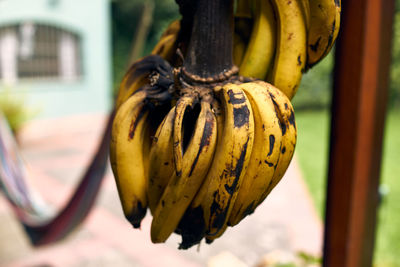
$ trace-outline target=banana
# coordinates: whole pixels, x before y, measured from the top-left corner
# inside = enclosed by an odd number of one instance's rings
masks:
[[[186,211],[181,220],[176,230],[182,237],[182,242],[179,246],[179,249],[187,249],[195,244],[199,243],[205,234],[205,230],[203,214],[200,206],[193,209],[193,201]],[[212,111],[216,118],[217,124],[217,138],[216,145],[220,144],[223,138],[224,116],[221,106],[220,102],[217,98],[212,101]],[[214,93],[218,95],[223,86],[215,86],[214,89]],[[199,199],[204,196],[204,190],[201,197],[198,192],[195,197]],[[213,162],[215,159],[213,157]],[[204,187],[204,185],[201,186]]]
[[[147,171],[148,145],[150,141],[146,120],[148,113],[145,107],[144,101],[147,93],[142,90],[136,92],[123,103],[118,110],[114,119],[112,130],[112,137],[110,147],[110,159],[113,172],[115,177],[119,195],[125,216],[132,224],[136,228],[140,227],[140,223],[146,213],[147,205],[147,198],[146,194],[147,182]]]
[[[253,3],[256,0],[237,0],[236,3],[235,19],[236,18],[247,18],[251,19],[252,17],[252,9],[251,7]]]
[[[235,17],[235,35],[239,35],[237,36],[241,37],[237,40],[244,42],[245,46],[247,46],[248,42],[249,42],[252,31],[253,23],[253,19],[250,15],[250,17]],[[234,47],[236,44],[236,39],[234,39]],[[236,65],[240,66],[240,63]],[[242,52],[245,53],[245,52],[246,51]]]
[[[167,61],[163,60],[160,56],[156,55],[151,55],[140,59],[131,65],[124,77],[120,85],[117,97],[115,103],[116,110],[135,92],[139,89],[146,85],[147,86],[152,83],[151,78],[151,74],[157,72],[164,80],[166,79],[173,80],[172,68]]]
[[[171,61],[177,49],[177,41],[178,33],[173,33],[165,36],[160,39],[160,40],[153,49],[151,53],[152,54],[156,54],[160,56],[168,61]]]
[[[167,185],[170,178],[174,171],[173,148],[173,126],[175,115],[175,107],[173,107],[164,119],[158,128],[152,142],[149,159],[149,164],[151,167],[149,170],[148,197],[150,210],[154,214],[157,205]]]
[[[184,117],[187,112],[185,112],[193,106],[194,98],[190,96],[183,96],[177,101],[176,108],[173,132],[174,130],[173,139],[173,151],[175,167],[176,175],[181,176],[182,169],[183,163],[183,153],[184,147],[183,143],[184,129],[183,125],[184,121]]]
[[[277,115],[279,120],[282,133],[282,140],[280,149],[280,158],[273,176],[271,182],[268,187],[262,195],[258,202],[259,205],[269,194],[272,190],[279,182],[281,180],[289,165],[293,156],[296,144],[297,134],[297,130],[295,120],[294,111],[292,106],[288,98],[279,90],[273,86],[267,83],[259,81],[258,83],[266,87],[270,91],[271,99],[275,107]]]
[[[336,0],[335,2],[336,6],[335,13],[336,20],[335,21],[335,28],[333,33],[332,40],[330,44],[330,46],[327,50],[325,54],[325,56],[327,55],[334,44],[339,33],[340,28],[341,14],[341,0]]]
[[[310,25],[307,42],[307,50],[308,56],[307,63],[307,67],[310,68],[316,64],[329,53],[337,37],[340,26],[341,0],[310,0]]]
[[[133,64],[125,75],[121,83],[115,103],[116,110],[118,110],[121,105],[137,90],[143,86],[148,82],[148,76],[150,73],[150,71],[144,71],[142,63],[143,58]]]
[[[154,243],[164,242],[177,227],[180,220],[200,187],[212,161],[216,143],[217,129],[216,119],[211,110],[211,105],[207,102],[201,102],[201,111],[196,123],[194,132],[186,151],[182,152],[183,161],[182,172],[179,176],[174,172],[158,204],[154,214],[151,229],[151,238]]]
[[[282,91],[290,99],[292,99],[296,92],[299,86],[306,61],[306,50],[307,34],[306,23],[301,6],[300,0],[283,1],[281,0],[272,0],[272,2],[277,19],[277,42],[274,62],[272,70],[269,74],[267,80]]]
[[[233,52],[233,60],[235,65],[239,67],[242,62],[243,58],[246,51],[247,44],[249,40],[253,22],[252,15],[251,5],[254,0],[238,0],[236,4],[235,21],[234,25],[235,25],[234,33]]]
[[[246,44],[242,37],[239,34],[235,33],[234,35],[233,54],[233,61],[236,66],[240,66],[240,65],[243,60],[246,48]]]
[[[304,18],[306,18],[305,19],[306,26],[307,32],[310,27],[310,20],[311,16],[310,12],[310,0],[300,0],[300,2]]]
[[[275,52],[276,36],[276,29],[275,16],[271,4],[269,0],[255,0],[253,8],[254,16],[254,22],[249,42],[241,64],[239,74],[246,77],[251,77],[261,79],[265,79],[267,73],[273,60]]]
[[[249,162],[254,140],[254,122],[253,113],[249,102],[245,94],[241,89],[239,85],[233,84],[228,84],[223,86],[219,93],[221,101],[223,105],[223,116],[224,120],[223,131],[217,146],[212,164],[206,177],[204,182],[188,210],[188,214],[186,219],[193,222],[197,226],[196,233],[186,236],[181,233],[183,241],[180,248],[190,247],[194,243],[199,242],[204,235],[215,236],[219,234],[227,222]],[[183,222],[184,226],[189,223]]]
[[[181,21],[179,20],[175,20],[169,24],[167,28],[163,33],[160,38],[161,39],[169,35],[171,35],[178,34],[180,30],[181,26]]]
[[[158,55],[167,60],[167,61],[171,61],[177,49],[178,44],[177,43],[177,38],[181,27],[180,24],[181,24],[180,20],[176,20],[170,23],[170,24],[161,36],[159,41],[155,46],[152,51],[151,54]]]
[[[280,126],[280,122],[275,111],[275,107],[271,98],[272,92],[266,87],[256,83],[245,83],[241,85],[248,98],[253,109],[255,124],[254,148],[251,155],[250,162],[233,208],[227,225],[233,226],[237,224],[246,216],[252,213],[256,207],[259,199],[269,185],[274,175],[276,166],[279,164],[282,133]]]

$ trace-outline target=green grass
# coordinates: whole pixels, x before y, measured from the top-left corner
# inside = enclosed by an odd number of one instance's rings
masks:
[[[388,117],[385,132],[382,172],[382,178],[381,182],[388,190],[388,194],[384,197],[380,207],[377,234],[377,241],[375,262],[380,266],[389,267],[400,266],[400,259],[399,255],[400,249],[400,111],[392,112]]]
[[[305,179],[317,209],[318,213],[322,218],[324,209],[325,197],[326,174],[328,153],[329,145],[328,146],[329,136],[329,112],[324,111],[320,112],[305,111],[305,112],[296,113],[296,120],[298,132],[298,137],[296,149],[296,153],[304,178]]]
[[[385,132],[381,183],[388,193],[383,199],[379,211],[377,234],[377,242],[375,248],[374,265],[380,267],[389,267],[400,266],[400,258],[398,254],[400,251],[400,111],[390,112],[387,120]],[[328,155],[329,143],[329,127],[330,121],[328,112],[300,112],[296,114],[296,119],[298,126],[298,144],[296,150],[298,160],[305,179],[319,214],[322,218],[324,209],[325,199],[325,191]]]

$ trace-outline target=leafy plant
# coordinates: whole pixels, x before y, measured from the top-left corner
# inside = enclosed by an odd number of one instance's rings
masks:
[[[11,93],[11,88],[6,88],[0,92],[0,113],[3,113],[7,120],[13,132],[16,133],[21,127],[24,123],[38,114],[38,110],[34,110],[28,107],[25,95],[20,93],[16,94]]]

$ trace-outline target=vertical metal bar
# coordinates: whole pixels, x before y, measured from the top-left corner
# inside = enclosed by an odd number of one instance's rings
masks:
[[[388,91],[389,69],[394,8],[394,0],[347,0],[342,2],[342,19],[341,32],[337,42],[333,100],[332,105],[331,137],[326,211],[323,267],[363,267],[372,266],[378,199],[378,190],[382,149],[382,141]]]

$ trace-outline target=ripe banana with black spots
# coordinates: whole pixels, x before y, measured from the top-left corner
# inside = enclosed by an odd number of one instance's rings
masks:
[[[212,111],[210,103],[202,101],[201,104],[201,110],[196,122],[195,128],[192,136],[184,151],[181,151],[183,163],[181,174],[174,173],[171,178],[159,202],[153,217],[151,228],[151,238],[154,243],[165,242],[171,233],[175,231],[182,217],[201,185],[212,161],[216,143],[217,131],[217,125],[215,116]]]
[[[184,130],[183,126],[184,122],[184,118],[187,109],[189,109],[193,106],[194,102],[194,97],[188,96],[183,96],[177,101],[176,108],[174,123],[173,132],[173,151],[175,167],[175,171],[177,176],[181,176],[183,163],[183,142]]]
[[[255,125],[255,134],[253,148],[249,164],[231,213],[228,222],[223,226],[218,234],[214,235],[205,234],[207,243],[211,243],[225,232],[228,226],[233,226],[237,224],[248,215],[252,214],[258,205],[260,205],[282,178],[291,161],[293,155],[297,137],[296,126],[294,118],[294,111],[289,99],[279,90],[270,84],[259,81],[241,84],[241,87],[248,97],[253,109]]]
[[[306,25],[307,32],[310,27],[310,20],[311,16],[310,11],[311,13],[310,6],[310,0],[300,0],[300,3],[302,10]]]
[[[273,9],[269,0],[252,0],[253,6],[254,20],[250,39],[241,62],[239,74],[243,76],[261,79],[265,79],[275,55],[276,35],[276,23]]]
[[[158,83],[165,83],[160,86],[164,87],[168,87],[174,82],[171,82],[173,79],[172,69],[170,65],[167,61],[162,60],[160,56],[156,55],[152,55],[140,59],[132,64],[125,75],[120,85],[116,100],[115,105],[116,110],[133,94],[139,89],[145,86],[153,86],[150,84],[155,83],[151,80],[158,79]],[[165,95],[168,95],[168,92],[165,92]]]
[[[258,202],[259,205],[268,195],[272,190],[279,182],[282,178],[286,171],[293,156],[296,144],[297,138],[297,129],[295,119],[294,111],[292,106],[288,98],[279,90],[275,87],[267,83],[263,82],[256,82],[259,84],[266,87],[270,91],[271,99],[277,111],[276,113],[278,116],[280,122],[280,126],[282,133],[282,140],[280,148],[280,159],[278,163],[273,177],[270,184],[261,197]]]
[[[233,53],[233,58],[235,66],[240,66],[243,60],[243,57],[246,51],[246,48],[249,41],[253,26],[253,12],[252,7],[255,1],[253,0],[238,0],[236,3],[236,9],[234,23],[235,27],[234,30]]]
[[[341,4],[341,0],[309,0],[310,4],[310,26],[307,41],[307,52],[308,56],[307,65],[310,68],[316,64],[329,53],[337,37],[339,31],[340,25]]]
[[[269,74],[267,80],[282,91],[291,100],[299,87],[306,61],[306,50],[307,34],[306,23],[301,6],[300,0],[283,1],[281,0],[272,0],[272,2],[277,20],[277,40],[275,57],[272,70]]]
[[[206,234],[211,236],[217,235],[228,219],[232,209],[248,166],[253,145],[254,137],[254,120],[253,113],[250,102],[239,85],[233,84],[227,84],[220,91],[224,115],[223,138],[219,147],[217,148],[214,163],[211,167],[206,179],[204,186],[199,192],[199,198],[194,200],[193,205],[195,208],[198,200],[200,204],[204,212],[206,230]]]
[[[158,55],[167,60],[168,61],[172,61],[173,57],[175,54],[178,47],[178,45],[177,41],[180,28],[180,24],[181,22],[179,20],[175,20],[169,25],[160,38],[160,40],[153,49],[151,53],[152,54]]]
[[[228,223],[231,226],[238,224],[244,217],[252,213],[258,204],[259,199],[271,182],[278,164],[290,163],[281,161],[280,154],[280,149],[282,141],[282,133],[278,116],[275,111],[275,106],[271,98],[271,93],[268,87],[253,83],[246,83],[241,86],[249,99],[253,110],[255,122],[255,130],[254,147],[260,149],[253,149],[250,160],[249,166],[246,172],[246,176],[240,188],[239,193],[230,216]]]
[[[171,66],[159,56],[148,56],[136,62],[128,71],[121,84],[116,103],[116,114],[113,121],[112,136],[110,147],[110,160],[123,210],[126,217],[132,224],[135,228],[140,227],[140,223],[146,213],[148,202],[147,194],[149,171],[149,157],[151,142],[151,138],[165,114],[167,109],[171,107],[171,99],[170,88],[173,84],[173,76]]]
[[[149,82],[149,76],[151,72],[150,68],[148,68],[139,60],[132,65],[129,69],[127,73],[124,77],[121,83],[115,103],[116,110],[137,90]]]
[[[146,193],[147,183],[147,159],[150,139],[148,135],[148,130],[146,120],[148,113],[143,102],[146,97],[145,91],[140,91],[130,97],[121,105],[116,114],[113,125],[110,153],[111,164],[114,174],[120,198],[125,216],[133,225],[136,228],[140,226],[140,222],[146,214],[147,204],[147,197]]]
[[[239,188],[243,180],[249,161],[253,145],[254,135],[254,120],[251,105],[245,94],[241,89],[239,85],[233,84],[228,84],[219,89],[220,99],[222,103],[223,123],[221,135],[216,148],[213,162],[202,186],[193,201],[187,212],[189,213],[184,220],[196,222],[198,232],[186,234],[188,231],[183,229],[182,242],[181,247],[185,248],[189,247],[198,242],[206,235],[215,236],[222,230],[228,219],[237,196]],[[182,228],[190,227],[190,222],[183,222]]]
[[[173,127],[175,115],[175,107],[171,109],[158,128],[155,135],[150,149],[149,164],[152,168],[149,168],[149,175],[148,192],[149,208],[153,214],[155,210],[163,192],[169,181],[171,176],[174,172],[173,147]]]

